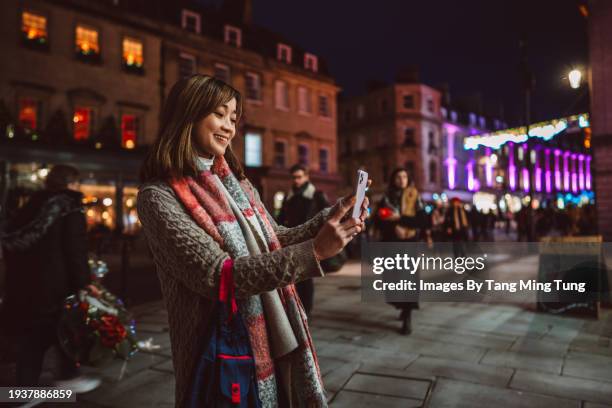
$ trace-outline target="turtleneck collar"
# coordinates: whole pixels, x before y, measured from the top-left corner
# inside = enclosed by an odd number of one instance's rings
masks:
[[[200,156],[198,156],[197,165],[198,170],[201,171],[205,171],[210,170],[213,164],[214,160],[214,156],[211,158],[207,158]]]

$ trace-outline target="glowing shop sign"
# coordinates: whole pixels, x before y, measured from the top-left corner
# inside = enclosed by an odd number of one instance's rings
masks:
[[[508,129],[482,135],[467,137],[464,140],[464,150],[475,150],[482,146],[487,148],[498,149],[505,144],[509,142],[518,143],[526,142],[528,138],[532,138],[536,137],[548,141],[564,131],[572,124],[576,124],[581,128],[589,127],[590,125],[588,114],[583,114],[572,116],[567,118],[557,119],[551,121],[538,123],[530,126],[528,135],[526,126]]]

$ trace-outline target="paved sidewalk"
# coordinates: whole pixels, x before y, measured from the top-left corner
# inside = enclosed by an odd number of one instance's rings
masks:
[[[331,407],[495,407],[612,408],[612,311],[605,309],[599,321],[541,314],[517,305],[495,305],[460,303],[427,303],[414,313],[412,336],[399,336],[396,310],[385,304],[361,303],[359,264],[349,264],[340,272],[316,281],[315,310],[310,322]],[[162,348],[150,353],[140,352],[127,366],[122,379],[122,365],[119,361],[100,371],[104,379],[103,387],[80,398],[80,407],[173,407],[174,383],[167,329],[167,315],[160,300],[134,308],[141,338],[151,337]]]

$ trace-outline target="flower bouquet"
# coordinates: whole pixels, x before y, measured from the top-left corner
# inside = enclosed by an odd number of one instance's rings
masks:
[[[90,262],[95,281],[86,290],[82,290],[79,294],[68,297],[64,303],[64,307],[58,330],[60,343],[65,353],[78,363],[86,365],[99,366],[118,358],[126,361],[138,351],[135,329],[135,321],[122,302],[97,281],[101,277],[95,268],[107,268],[103,262],[99,261]]]

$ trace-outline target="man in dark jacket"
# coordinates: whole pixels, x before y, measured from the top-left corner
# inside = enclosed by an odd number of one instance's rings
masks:
[[[38,386],[45,353],[51,346],[58,346],[57,327],[64,299],[90,285],[90,271],[88,266],[86,224],[82,201],[82,195],[78,190],[78,171],[73,166],[57,165],[48,174],[44,190],[35,193],[8,223],[0,237],[6,260],[7,271],[6,282],[7,290],[5,306],[2,311],[2,325],[18,336],[20,350],[17,357],[17,386]],[[57,385],[66,386],[76,392],[85,392],[99,385],[99,379],[80,377],[76,364],[61,353]]]
[[[280,224],[291,228],[303,224],[329,205],[328,201],[324,193],[316,189],[309,179],[309,173],[305,166],[297,164],[290,168],[293,184],[291,190],[285,199],[278,220]],[[297,284],[296,289],[306,312],[309,316],[313,306],[314,292],[314,285],[312,279],[308,279]]]

